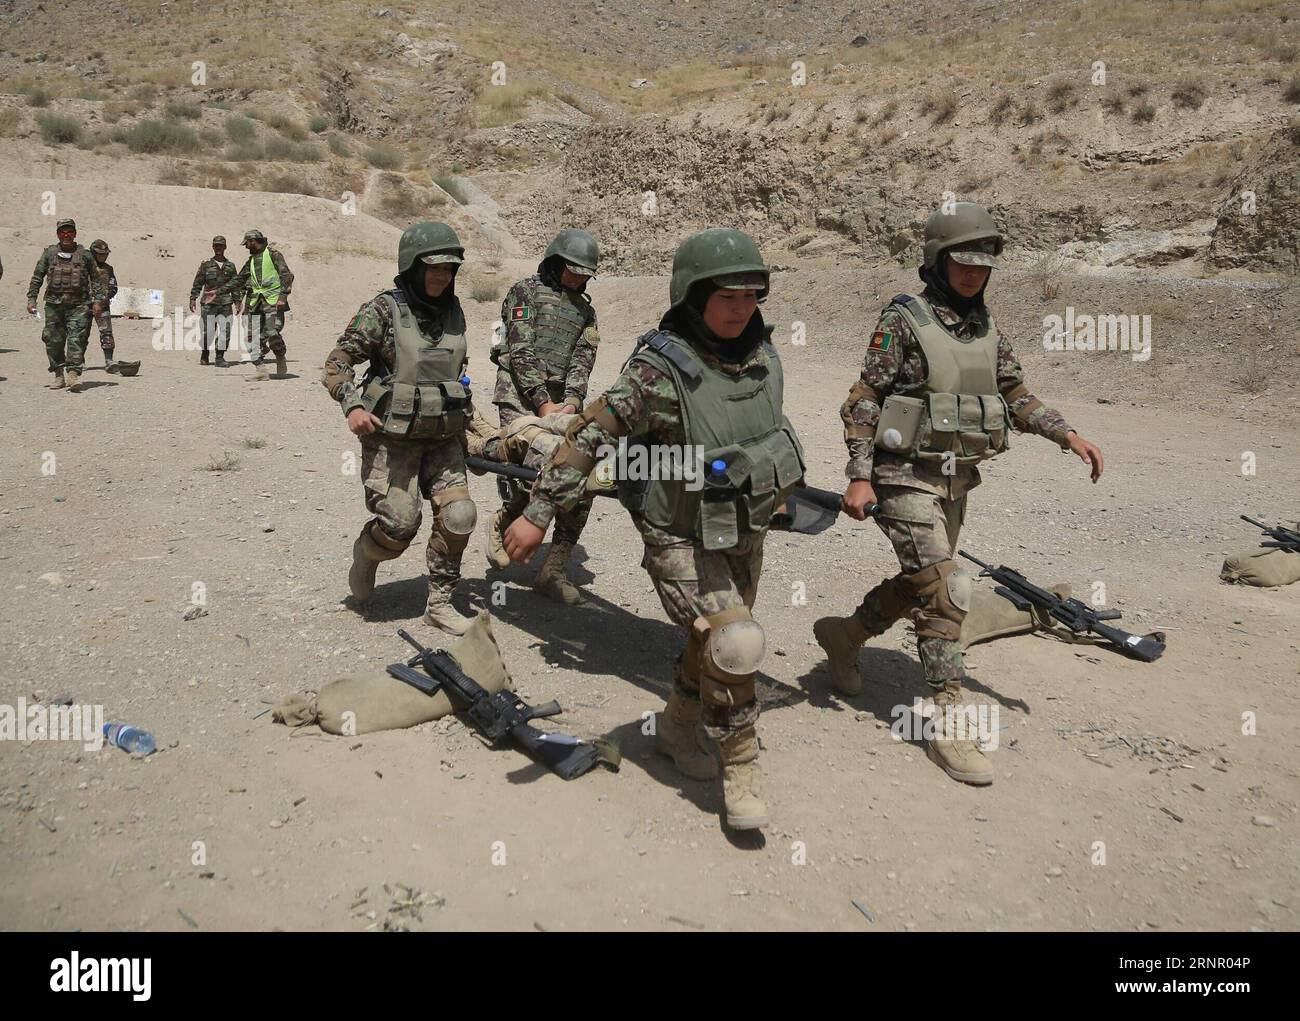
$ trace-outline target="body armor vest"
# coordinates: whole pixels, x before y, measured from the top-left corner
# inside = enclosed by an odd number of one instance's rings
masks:
[[[76,296],[88,291],[89,285],[85,272],[86,250],[78,244],[67,259],[61,258],[59,246],[55,245],[47,249],[49,267],[47,271],[48,283],[46,293],[47,300],[51,297]]]
[[[701,542],[707,550],[734,548],[741,534],[765,531],[773,513],[804,474],[803,450],[792,426],[782,412],[783,371],[776,349],[764,339],[759,361],[736,376],[704,361],[684,340],[670,333],[651,331],[640,339],[632,357],[662,370],[674,381],[695,480],[690,489],[685,478],[663,478],[642,482],[620,482],[620,498],[631,511],[669,533]],[[702,448],[702,461],[696,457],[696,448]]]
[[[385,435],[415,439],[436,439],[458,434],[464,430],[471,397],[462,380],[467,348],[465,322],[458,301],[450,309],[440,336],[434,341],[423,331],[400,291],[389,291],[379,296],[388,306],[394,338],[397,365],[386,375],[377,374],[374,366],[361,391],[362,407],[384,420],[383,431]]]
[[[533,316],[534,349],[545,370],[550,399],[557,402],[563,399],[566,379],[573,353],[579,339],[590,321],[590,308],[585,298],[540,283],[530,302]],[[509,369],[509,351],[493,351],[493,360],[502,367]]]
[[[991,315],[968,339],[955,336],[937,320],[929,303],[922,298],[905,294],[892,298],[891,307],[900,313],[926,356],[928,375],[917,397],[892,394],[885,399],[875,434],[875,444],[896,455],[911,460],[972,464],[994,456],[1008,448],[1011,419],[1009,409],[997,386],[998,337]]]

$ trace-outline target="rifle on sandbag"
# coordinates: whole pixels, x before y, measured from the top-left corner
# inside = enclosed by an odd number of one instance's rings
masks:
[[[958,554],[982,567],[980,577],[989,577],[997,583],[994,590],[1022,611],[1036,607],[1046,612],[1075,634],[1092,633],[1105,640],[1111,647],[1141,661],[1154,662],[1165,650],[1164,634],[1157,632],[1150,636],[1138,636],[1108,625],[1102,621],[1121,619],[1120,610],[1095,611],[1075,598],[1063,599],[1051,592],[1034,585],[1018,572],[1005,566],[994,567],[960,549]]]
[[[617,751],[607,743],[592,744],[564,733],[541,731],[531,725],[532,720],[560,715],[562,708],[555,699],[539,707],[531,706],[506,689],[491,695],[463,671],[454,656],[445,650],[425,647],[405,630],[399,628],[397,634],[418,651],[404,664],[393,664],[386,667],[389,674],[429,695],[444,690],[456,709],[466,714],[489,745],[499,746],[509,740],[566,781],[581,776],[602,762],[617,771],[619,759]],[[425,673],[413,669],[418,664]]]
[[[1270,527],[1246,515],[1240,515],[1241,519],[1261,529],[1272,541],[1261,542],[1262,547],[1282,549],[1292,552],[1300,552],[1300,531],[1287,528],[1280,525],[1276,527]]]

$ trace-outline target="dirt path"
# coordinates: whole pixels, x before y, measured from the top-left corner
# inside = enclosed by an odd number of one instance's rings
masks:
[[[187,928],[182,911],[202,928],[366,928],[390,906],[381,884],[403,883],[445,898],[416,928],[1296,928],[1300,588],[1263,592],[1218,584],[1221,557],[1256,541],[1237,512],[1276,516],[1300,504],[1293,457],[1300,428],[1251,404],[1207,430],[1203,413],[1184,405],[1102,406],[1064,368],[1033,360],[1035,386],[1107,451],[1107,474],[1099,486],[1045,442],[1022,438],[973,496],[963,544],[1045,582],[1104,583],[1131,630],[1166,629],[1170,651],[1155,666],[1037,638],[1013,638],[970,653],[978,692],[1001,711],[994,787],[974,791],[943,778],[917,744],[893,741],[888,726],[924,685],[902,626],[864,652],[868,689],[848,702],[832,696],[810,623],[825,612],[844,612],[892,565],[887,546],[870,526],[843,523],[818,538],[771,535],[757,611],[770,637],[760,726],[774,825],[764,840],[731,837],[719,825],[720,791],[676,778],[641,732],[642,714],[660,708],[679,641],[639,567],[640,549],[621,509],[600,504],[585,535],[586,606],[566,612],[532,594],[523,568],[487,575],[477,534],[465,558],[468,595],[482,607],[495,580],[507,585],[493,624],[519,688],[535,700],[560,699],[571,731],[616,736],[625,767],[565,784],[510,751],[489,752],[452,721],[351,739],[288,731],[257,715],[279,697],[394,660],[402,648],[392,632],[419,619],[423,597],[421,545],[381,570],[376,602],[363,617],[342,604],[351,540],[365,516],[358,480],[345,472],[356,447],[316,377],[346,318],[392,275],[386,260],[339,252],[311,262],[301,253],[333,225],[327,203],[259,209],[251,198],[207,193],[220,209],[181,195],[154,216],[174,263],[127,237],[118,270],[185,288],[208,235],[258,223],[299,257],[294,316],[285,332],[292,378],[253,385],[242,371],[200,368],[196,352],[151,350],[149,323],[120,323],[118,357],[144,360],[136,380],[88,372],[85,394],[50,393],[37,331],[17,306],[40,226],[24,224],[0,310],[0,382],[16,414],[0,465],[0,703],[64,692],[153,731],[163,751],[145,761],[57,742],[0,743],[0,925],[9,928]],[[860,359],[846,311],[796,277],[783,277],[765,313],[772,322],[807,321],[811,346],[784,347],[790,411],[808,450],[811,482],[838,485],[844,458],[837,409]],[[594,289],[605,337],[594,383],[611,381],[637,333],[659,315],[665,279],[600,278]],[[493,303],[468,303],[473,375],[485,385]],[[388,252],[396,232],[357,220],[366,245]],[[205,588],[207,616],[184,621],[197,582]],[[481,515],[494,505],[490,480],[472,480]],[[203,470],[226,451],[240,462],[233,472]],[[1242,451],[1257,454],[1258,474],[1241,475]],[[138,201],[155,207],[175,189],[154,189]],[[1256,714],[1257,735],[1242,735],[1245,712]],[[854,897],[871,906],[874,926],[850,903]],[[887,268],[876,275],[895,287],[905,276]]]

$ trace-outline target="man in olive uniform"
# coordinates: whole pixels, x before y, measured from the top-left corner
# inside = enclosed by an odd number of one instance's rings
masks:
[[[112,330],[110,306],[111,301],[118,291],[118,286],[113,268],[106,260],[111,249],[103,239],[97,239],[90,245],[90,250],[95,260],[102,290],[104,291],[102,309],[94,318],[99,332],[99,340],[105,359],[105,369],[111,373],[116,371],[113,358],[115,345]]]
[[[332,397],[341,404],[350,430],[360,438],[366,506],[372,515],[355,542],[348,586],[356,602],[364,604],[372,594],[378,563],[399,557],[415,538],[421,525],[421,497],[431,501],[434,522],[427,548],[428,586],[426,622],[450,634],[463,634],[470,622],[453,608],[450,600],[459,577],[462,555],[476,522],[476,509],[468,491],[464,457],[465,429],[474,412],[463,372],[467,361],[465,319],[453,287],[457,270],[464,260],[464,250],[454,230],[446,224],[425,222],[411,225],[399,239],[396,285],[361,306],[325,363],[323,382]],[[366,378],[357,386],[353,366],[368,361]]]
[[[45,283],[43,342],[46,348],[50,371],[54,376],[53,389],[66,387],[73,392],[81,391],[80,377],[84,364],[84,352],[90,329],[92,316],[98,316],[104,307],[104,288],[93,254],[76,243],[76,225],[72,219],[62,219],[55,224],[58,243],[44,249],[37,263],[28,288],[27,313],[35,316],[40,288]]]
[[[588,232],[571,227],[560,232],[549,245],[535,274],[514,284],[504,297],[501,314],[505,330],[504,343],[490,355],[499,368],[493,401],[498,407],[501,427],[508,428],[517,417],[525,415],[543,417],[556,413],[576,413],[585,401],[599,341],[595,310],[584,290],[598,267],[598,245]],[[581,601],[579,590],[567,579],[565,568],[589,515],[590,504],[586,500],[558,516],[552,545],[534,583],[537,590],[551,599],[571,605]],[[512,494],[486,524],[488,561],[502,569],[510,562],[501,542],[504,531],[527,504],[527,493],[520,487],[507,487]]]
[[[226,367],[225,353],[229,342],[232,307],[229,301],[229,290],[239,274],[234,263],[225,257],[226,239],[219,235],[212,238],[213,257],[202,262],[195,275],[189,298],[189,311],[194,312],[198,301],[201,313],[201,365],[209,365],[209,344],[215,349],[215,367]],[[224,303],[221,299],[224,294],[227,299]]]
[[[657,726],[656,745],[686,776],[700,780],[718,776],[710,738],[721,757],[726,823],[736,830],[768,825],[758,766],[756,679],[765,647],[764,631],[751,615],[761,571],[764,540],[771,514],[803,476],[802,448],[782,411],[783,369],[757,305],[768,294],[769,272],[751,238],[737,230],[709,229],[686,239],[675,253],[668,308],[657,329],[645,334],[615,384],[584,410],[533,488],[529,504],[505,532],[504,543],[513,560],[526,561],[537,549],[551,520],[582,501],[588,475],[620,440],[661,467],[646,482],[620,478],[620,495],[645,543],[643,563],[670,618],[687,631],[686,645],[676,664],[672,691]]]
[[[959,636],[970,602],[973,577],[954,560],[968,492],[981,481],[976,464],[1007,449],[1011,428],[1044,436],[1090,465],[1094,483],[1102,472],[1102,452],[1071,429],[1061,415],[1031,394],[1011,346],[985,306],[984,291],[1004,242],[989,213],[974,203],[956,203],[952,211],[937,210],[926,222],[921,294],[898,294],[884,310],[867,347],[864,367],[841,410],[849,454],[844,512],[861,521],[869,504],[881,505],[877,521],[895,549],[902,571],[873,588],[850,617],[822,617],[813,629],[828,657],[834,686],[845,695],[861,692],[856,654],[863,643],[905,617],[914,622],[924,674],[934,693],[934,738],[927,741],[927,755],[955,779],[973,784],[991,784],[993,770],[975,740],[956,737],[962,728],[942,726],[962,713],[965,668]]]
[[[264,234],[258,228],[245,232],[243,244],[249,250],[250,256],[226,292],[234,301],[234,314],[245,316],[246,334],[254,355],[253,364],[259,367],[259,376],[265,378],[260,372],[266,349],[270,349],[275,355],[277,376],[287,375],[286,346],[281,333],[294,278],[281,253],[270,247]]]

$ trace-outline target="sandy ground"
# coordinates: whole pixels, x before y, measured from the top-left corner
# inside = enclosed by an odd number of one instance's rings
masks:
[[[641,732],[642,715],[660,708],[680,640],[640,569],[637,536],[616,504],[597,505],[575,574],[591,598],[569,612],[532,594],[529,569],[488,574],[478,533],[465,556],[466,601],[485,607],[493,580],[507,583],[493,625],[519,689],[534,701],[559,698],[566,730],[615,735],[624,767],[564,783],[512,751],[489,751],[452,721],[349,739],[287,729],[257,715],[282,696],[399,658],[398,625],[423,634],[423,540],[381,571],[375,602],[361,615],[343,603],[352,540],[365,516],[359,480],[345,471],[357,445],[318,382],[320,365],[352,311],[390,278],[397,231],[364,216],[341,220],[320,200],[131,185],[114,190],[111,219],[96,225],[87,184],[59,181],[61,209],[83,221],[81,241],[109,232],[120,283],[167,288],[169,306],[183,299],[211,235],[262,226],[299,275],[288,327],[290,378],[251,383],[247,368],[200,368],[196,352],[153,351],[149,323],[117,322],[118,357],[144,361],[139,378],[107,376],[92,338],[85,393],[50,392],[37,325],[20,308],[30,268],[51,227],[32,202],[43,181],[0,178],[7,202],[0,301],[0,378],[10,411],[0,482],[0,703],[64,693],[153,731],[162,750],[147,760],[61,742],[0,743],[0,926],[12,929],[363,929],[384,920],[400,883],[442,898],[412,928],[865,929],[1279,929],[1296,927],[1300,589],[1252,590],[1219,583],[1222,556],[1256,543],[1238,513],[1295,518],[1300,499],[1294,461],[1300,428],[1262,403],[1200,392],[1168,401],[1160,351],[1132,382],[1131,394],[1088,386],[1087,355],[1026,354],[1033,386],[1107,453],[1106,476],[1094,487],[1080,464],[1031,436],[990,467],[972,499],[962,543],[982,556],[1085,593],[1100,580],[1131,631],[1166,630],[1170,649],[1156,665],[1030,636],[977,647],[969,655],[977,695],[1001,710],[995,785],[978,791],[952,782],[927,760],[921,745],[891,738],[895,708],[925,692],[912,641],[902,625],[864,651],[865,693],[847,701],[834,696],[810,626],[824,612],[846,613],[893,562],[875,527],[845,521],[817,538],[772,534],[756,612],[769,634],[760,726],[772,827],[763,838],[730,836],[719,823],[720,785],[680,780]],[[837,412],[883,294],[908,285],[909,272],[867,268],[852,300],[830,301],[802,269],[782,276],[766,311],[781,337],[794,318],[808,323],[808,346],[783,345],[790,412],[807,448],[811,483],[840,486],[844,456]],[[593,286],[605,339],[594,383],[610,382],[638,333],[658,319],[667,280],[607,278]],[[493,304],[468,302],[473,376],[484,389]],[[205,587],[208,615],[184,621],[196,582]],[[471,480],[483,516],[496,500],[490,479]],[[203,470],[228,450],[238,470]],[[1243,451],[1256,454],[1257,474],[1242,475]],[[501,288],[530,265],[504,266]]]

